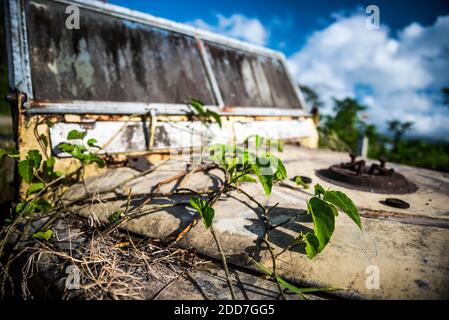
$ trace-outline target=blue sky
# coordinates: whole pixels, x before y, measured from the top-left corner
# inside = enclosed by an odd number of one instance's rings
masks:
[[[112,0],[107,2],[176,21],[187,23],[240,39],[283,51],[287,57],[290,69],[297,81],[315,88],[323,97],[325,104],[324,112],[331,112],[331,98],[355,97],[368,106],[367,118],[384,130],[386,121],[397,118],[415,122],[415,135],[449,140],[449,108],[442,105],[439,91],[442,86],[449,86],[449,0],[375,1],[295,1],[291,0],[263,1],[218,1]],[[376,4],[380,10],[381,30],[367,30],[364,24],[366,17],[363,9],[370,4]]]
[[[417,22],[426,25],[433,23],[438,15],[449,15],[449,1],[445,0],[437,1],[425,1],[421,0],[401,1],[396,0],[382,1],[356,1],[352,0],[326,1],[283,0],[267,1],[229,0],[225,1],[195,0],[190,1],[182,0],[111,0],[110,3],[147,13],[179,22],[188,22],[200,19],[210,24],[216,23],[216,15],[230,16],[234,14],[240,14],[247,17],[259,19],[271,32],[268,47],[282,50],[287,56],[300,49],[310,34],[332,21],[332,14],[343,12],[362,11],[367,5],[375,4],[381,9],[381,22],[385,23],[394,31],[400,29],[413,22]],[[286,43],[285,47],[280,48],[279,43]]]

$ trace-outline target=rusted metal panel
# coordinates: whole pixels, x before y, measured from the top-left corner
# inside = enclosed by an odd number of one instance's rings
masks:
[[[285,67],[285,62],[281,53],[249,45],[178,24],[126,10],[120,15],[116,7],[89,1],[31,0],[25,2],[29,29],[28,33],[35,100],[46,110],[45,102],[71,103],[75,100],[137,103],[135,110],[143,107],[138,103],[158,103],[171,104],[182,103],[191,96],[211,105],[241,107],[303,108],[303,102]],[[82,20],[79,30],[65,28],[65,6],[73,3],[80,6]]]
[[[294,108],[299,108],[301,107],[281,61],[278,59],[254,55],[243,51],[227,48],[221,45],[206,42],[206,47],[212,61],[212,66],[218,82],[224,101],[225,105],[263,107]]]
[[[81,21],[79,30],[74,29],[70,30],[65,27],[66,18],[65,5],[44,0],[35,0],[30,2],[28,18],[32,74],[35,99],[57,101],[77,100],[182,103],[189,97],[194,97],[208,104],[215,104],[215,102],[196,41],[193,37],[166,31],[155,27],[117,18],[83,9],[79,10]]]

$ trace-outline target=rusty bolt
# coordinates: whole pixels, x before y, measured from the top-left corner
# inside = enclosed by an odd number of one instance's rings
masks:
[[[5,97],[5,99],[9,102],[13,103],[17,102],[18,98],[18,96],[17,92],[13,91],[10,92],[9,91]]]
[[[357,162],[358,164],[357,171],[357,175],[360,176],[364,173],[365,169],[365,166],[366,164],[364,160],[362,160]]]
[[[16,90],[6,93],[8,94],[5,97],[6,100],[11,103],[17,103],[19,99],[19,97],[21,97],[21,101],[22,103],[26,101],[27,101],[27,95]]]
[[[354,164],[357,157],[358,156],[354,153],[350,153],[349,155],[351,159],[351,163]]]
[[[385,165],[388,160],[387,157],[383,156],[380,156],[378,160],[380,161],[380,166],[383,168],[385,168]]]

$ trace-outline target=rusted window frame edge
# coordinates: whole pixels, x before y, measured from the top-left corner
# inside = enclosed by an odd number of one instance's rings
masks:
[[[91,0],[50,0],[54,2],[70,5],[74,4],[86,9],[97,12],[104,13],[120,18],[153,26],[194,37],[199,41],[200,53],[207,72],[208,79],[218,106],[206,106],[207,108],[214,109],[223,115],[234,116],[308,116],[307,106],[300,90],[294,81],[288,69],[285,56],[283,53],[267,48],[255,45],[200,29],[118,6]],[[299,102],[301,108],[280,108],[241,106],[232,107],[225,111],[223,99],[210,63],[210,57],[204,47],[204,40],[228,46],[234,49],[268,57],[278,59],[284,69],[288,81],[292,87],[295,95]],[[10,71],[10,86],[26,94],[28,98],[23,106],[27,114],[144,114],[154,109],[158,115],[184,115],[192,112],[187,105],[160,103],[154,103],[148,104],[136,102],[83,101],[59,102],[43,102],[33,101],[33,95],[30,60],[28,44],[26,19],[24,7],[24,0],[5,0],[7,18],[6,24],[8,52],[8,67]]]
[[[267,48],[248,43],[204,30],[188,25],[169,20],[133,10],[123,7],[98,1],[88,0],[52,0],[50,1],[68,4],[74,4],[82,8],[102,13],[106,13],[112,16],[157,27],[203,40],[220,43],[237,49],[242,49],[246,51],[270,57],[282,58],[282,54],[280,52]]]
[[[50,102],[40,103],[31,102],[33,107],[26,110],[30,114],[93,114],[138,115],[145,114],[153,110],[159,115],[190,115],[193,111],[187,104],[173,104],[153,103],[147,104],[143,103],[123,102],[93,101],[74,101],[69,103],[52,103]],[[275,108],[253,107],[235,107],[224,109],[216,106],[206,105],[205,107],[213,111],[217,112],[223,116],[288,116],[295,117],[308,116],[307,112],[302,109],[287,109]]]
[[[27,34],[27,29],[25,13],[23,9],[24,4],[23,0],[7,0],[4,2],[5,8],[5,28],[7,52],[9,83],[10,89],[17,89],[22,93],[26,94],[28,99],[33,99],[33,94],[32,83]]]
[[[217,81],[211,65],[211,59],[204,46],[204,43],[202,39],[196,38],[197,43],[206,71],[211,87],[213,93],[219,108],[222,109],[224,106],[224,101]]]

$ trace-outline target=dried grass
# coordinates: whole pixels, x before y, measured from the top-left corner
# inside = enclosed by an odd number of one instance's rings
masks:
[[[67,266],[74,265],[79,269],[80,281],[79,290],[65,290],[63,298],[68,299],[76,297],[84,299],[144,299],[155,298],[167,287],[179,278],[186,270],[190,270],[197,265],[204,262],[185,250],[173,247],[165,248],[155,243],[138,243],[129,235],[119,238],[109,235],[102,235],[99,231],[90,232],[88,240],[84,241],[76,250],[72,250],[72,244],[69,250],[61,250],[50,244],[40,242],[37,247],[31,248],[32,252],[22,270],[22,297],[27,298],[33,298],[28,287],[28,282],[35,272],[39,272],[42,257],[46,255],[59,260]],[[63,278],[68,276],[64,273]]]

